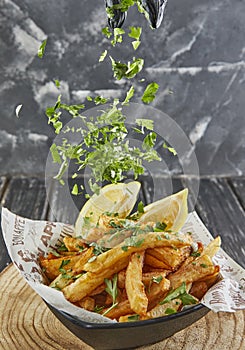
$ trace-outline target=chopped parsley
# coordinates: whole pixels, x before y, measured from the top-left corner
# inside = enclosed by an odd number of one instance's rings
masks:
[[[188,305],[195,304],[197,303],[197,299],[192,296],[193,295],[188,294],[186,290],[186,285],[184,281],[182,284],[182,285],[174,290],[170,291],[168,294],[159,304],[164,304],[169,302],[175,299],[179,299],[181,300],[183,305]]]
[[[153,82],[152,81],[146,88],[143,94],[142,98],[141,98],[144,103],[148,104],[154,100],[155,98],[155,96],[159,88],[159,85],[157,83]]]
[[[163,222],[158,222],[156,224],[155,223],[154,232],[164,232],[167,226],[168,225]]]
[[[38,54],[37,54],[39,58],[42,58],[45,52],[46,45],[47,43],[47,39],[45,39],[41,44],[38,50]]]

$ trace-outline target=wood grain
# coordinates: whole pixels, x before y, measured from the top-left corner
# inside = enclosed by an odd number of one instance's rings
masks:
[[[21,349],[30,350],[41,349],[49,350],[53,349],[64,350],[91,350],[92,348],[77,338],[60,323],[51,312],[39,296],[31,289],[20,275],[13,265],[9,265],[0,275],[0,350],[17,350]],[[139,349],[150,350],[173,350],[177,349],[188,350],[241,350],[245,348],[245,311],[239,311],[235,313],[220,313],[216,314],[212,312],[188,328],[161,342],[153,345],[142,347]]]
[[[45,183],[43,179],[36,178],[32,178],[14,177],[8,183],[6,178],[0,178],[0,189],[1,205],[6,207],[17,214],[29,218],[38,220],[42,220],[46,219],[47,205]],[[0,246],[1,250],[0,257],[0,271],[9,264],[11,260],[7,252],[3,238],[1,232],[1,226],[0,229]]]
[[[204,223],[214,237],[220,234],[222,241],[222,246],[225,251],[229,255],[242,266],[245,267],[245,253],[244,248],[245,244],[244,219],[244,211],[237,198],[225,179],[218,179],[215,178],[211,179],[201,179],[200,186],[196,209]]]

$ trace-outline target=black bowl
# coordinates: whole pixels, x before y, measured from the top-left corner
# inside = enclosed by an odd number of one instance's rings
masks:
[[[106,350],[131,349],[150,344],[156,343],[171,336],[177,332],[187,327],[207,314],[210,310],[201,304],[196,305],[178,313],[167,316],[142,321],[119,323],[108,323],[100,324],[84,322],[64,312],[58,310],[48,304],[48,306],[57,318],[75,335],[83,341],[97,350]]]

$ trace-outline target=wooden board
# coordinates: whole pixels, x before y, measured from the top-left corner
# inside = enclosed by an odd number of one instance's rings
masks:
[[[6,179],[0,177],[0,189],[1,205],[16,213],[17,214],[28,218],[40,220],[44,220],[46,216],[47,208],[46,193],[44,180],[36,178],[27,178],[18,177],[12,178],[6,185]],[[7,253],[1,232],[1,226],[0,228],[0,247],[2,247],[0,257],[0,270],[8,264],[11,260]]]
[[[60,323],[50,311],[42,300],[27,284],[13,265],[9,265],[0,275],[0,350],[36,350],[48,350],[55,349],[62,350],[91,350],[92,348],[77,338]],[[215,313],[211,312],[206,316],[188,328],[159,343],[141,348],[145,350],[173,350],[177,349],[194,350],[240,350],[245,349],[245,336],[244,332],[245,324],[245,311],[239,311],[235,313]]]
[[[244,215],[244,211],[237,198],[225,179],[218,179],[215,178],[211,179],[201,179],[200,186],[196,209],[204,223],[214,237],[220,235],[222,239],[222,247],[228,254],[242,266],[245,267],[245,257],[244,252],[245,240],[244,223],[245,225]]]

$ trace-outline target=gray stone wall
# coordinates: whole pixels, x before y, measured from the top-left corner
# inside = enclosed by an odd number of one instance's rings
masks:
[[[46,124],[45,107],[54,103],[58,94],[62,93],[64,100],[68,103],[82,103],[87,93],[100,93],[106,96],[123,97],[130,83],[126,81],[114,82],[109,62],[97,63],[102,50],[109,48],[108,41],[101,35],[101,28],[107,24],[103,0],[0,0],[0,174],[43,174],[49,147],[55,135],[51,127]],[[153,106],[163,111],[175,120],[189,138],[197,157],[201,175],[243,175],[245,170],[244,150],[245,146],[245,46],[244,38],[245,30],[245,0],[169,0],[163,23],[158,30],[152,31],[143,17],[135,9],[129,12],[125,25],[141,25],[143,29],[142,44],[136,54],[145,58],[145,69],[141,77],[145,77],[147,82],[156,81],[160,86],[159,92]],[[113,50],[113,55],[125,61],[132,55],[131,49],[124,46]],[[40,60],[36,54],[42,40],[47,37],[48,41],[44,58]],[[139,101],[144,85],[138,82],[134,102]],[[19,119],[15,115],[15,107],[23,103]],[[54,83],[54,78],[62,82],[59,93]],[[181,169],[177,166],[174,172],[181,173]]]

